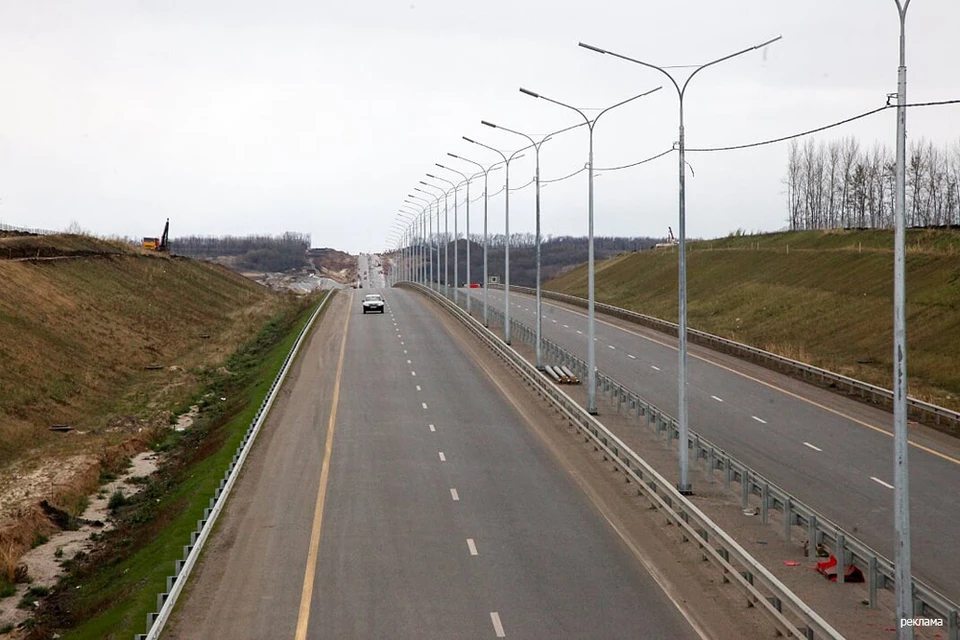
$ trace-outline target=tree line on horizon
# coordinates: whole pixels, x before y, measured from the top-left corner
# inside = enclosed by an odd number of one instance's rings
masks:
[[[888,147],[878,143],[866,149],[854,136],[826,142],[808,138],[802,143],[795,139],[789,145],[786,177],[788,220],[790,230],[842,228],[892,228],[894,223],[895,169],[895,153]],[[951,145],[937,145],[930,141],[921,139],[908,145],[906,175],[906,224],[910,227],[960,226],[960,139]]]
[[[172,254],[198,259],[208,259],[222,257],[233,257],[236,266],[242,269],[253,271],[271,271],[278,272],[306,265],[306,253],[311,245],[311,234],[287,232],[279,236],[261,235],[235,236],[185,236],[176,238],[171,241],[171,250]]]
[[[541,273],[543,282],[559,275],[565,270],[588,261],[588,237],[558,236],[549,236],[541,241]],[[510,234],[510,285],[536,287],[536,264],[535,235],[531,233]],[[605,260],[623,253],[650,249],[663,239],[642,237],[641,238],[594,236],[595,261]],[[497,277],[504,283],[504,272],[506,237],[502,234],[488,234],[488,275]],[[476,283],[483,282],[483,234],[471,234],[470,249],[471,280]],[[452,285],[454,277],[454,244],[452,240],[445,246],[440,238],[440,245],[438,282],[444,284],[444,252],[446,248],[449,264],[449,277]],[[463,237],[456,243],[459,283],[466,284],[466,263],[467,239]]]

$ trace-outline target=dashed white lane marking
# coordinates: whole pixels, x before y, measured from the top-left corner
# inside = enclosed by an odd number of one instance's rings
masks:
[[[453,488],[450,489],[451,496],[453,501],[459,501],[459,497],[457,489]]]
[[[417,391],[421,391],[422,390],[420,385],[416,385],[416,389]]]
[[[885,487],[889,488],[890,489],[894,489],[894,486],[876,477],[871,476],[871,479]]]
[[[401,343],[402,346],[405,344],[402,340]]]
[[[427,403],[423,402],[422,403],[421,402],[422,406],[423,409],[427,409]]]
[[[711,395],[711,398],[719,402],[724,402],[722,398],[720,398],[714,395]]]
[[[576,332],[581,335],[582,335],[582,331],[581,330],[577,330]]]
[[[654,365],[651,365],[651,368],[657,371],[658,371],[662,370],[658,367]]]
[[[565,328],[569,328],[569,325],[565,324],[561,325]]]
[[[405,348],[403,351],[404,354],[407,354],[408,352]]]
[[[754,420],[763,424],[767,424],[768,423],[764,420],[756,416],[751,416]]]
[[[407,364],[412,364],[412,362],[409,358],[407,361]]]
[[[435,426],[434,424],[430,424],[428,425],[431,432],[435,432],[436,430]]]
[[[609,348],[613,350],[617,349],[616,348],[616,347],[612,345],[608,345],[608,349]]]
[[[557,323],[557,320],[556,319],[552,319],[553,324],[554,323]]]
[[[443,452],[439,452],[439,457],[441,461],[445,462],[446,460],[445,456]]]
[[[812,444],[807,442],[803,442],[804,445],[818,452],[822,452],[822,449]]]
[[[411,371],[411,375],[414,376],[416,376],[416,372],[415,371]]]
[[[478,555],[477,549],[474,540],[468,537],[467,541],[467,545],[469,549],[470,555],[474,556]]]
[[[633,359],[637,359],[635,358],[637,357],[631,354],[627,354],[629,358]]]
[[[496,637],[501,638],[506,637],[498,612],[491,612],[490,615],[493,626],[495,631]]]

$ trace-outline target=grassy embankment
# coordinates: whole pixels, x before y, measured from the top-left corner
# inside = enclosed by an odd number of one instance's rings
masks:
[[[688,254],[688,318],[690,327],[735,340],[887,388],[892,384],[893,231],[805,231],[724,238],[690,243]],[[915,230],[908,233],[907,280],[908,366],[910,395],[960,411],[960,277],[960,232]],[[625,255],[596,265],[596,300],[676,322],[677,315],[677,249],[658,250]],[[546,289],[586,297],[586,267],[580,267],[544,285]]]
[[[222,370],[209,371],[207,383],[194,400],[204,407],[194,428],[180,434],[170,431],[154,448],[167,452],[168,460],[143,491],[115,513],[119,528],[107,535],[102,550],[75,563],[41,610],[33,637],[39,639],[59,628],[64,639],[125,639],[144,631],[146,613],[156,610],[156,595],[165,589],[165,582],[201,516],[275,375],[313,309],[317,298],[313,297],[308,302],[271,320],[255,340],[233,355]]]
[[[19,556],[39,538],[57,529],[37,506],[44,498],[74,514],[82,510],[87,495],[96,491],[103,473],[115,470],[134,452],[147,448],[169,423],[172,412],[209,383],[209,374],[259,331],[272,316],[299,305],[221,267],[139,251],[135,248],[82,236],[0,237],[0,416],[0,593],[6,592]],[[74,431],[63,433],[49,431],[52,425],[70,425]],[[41,260],[17,261],[39,256]]]

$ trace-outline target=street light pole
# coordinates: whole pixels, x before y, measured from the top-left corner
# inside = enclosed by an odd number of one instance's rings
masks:
[[[404,203],[401,207],[401,212],[412,214],[412,224],[414,232],[414,238],[417,243],[415,253],[417,258],[416,263],[416,270],[414,274],[414,280],[418,282],[422,282],[424,278],[422,276],[425,268],[423,246],[422,239],[420,235],[422,228],[420,221],[420,217],[424,211],[417,209],[412,205]],[[403,207],[407,208],[405,211]]]
[[[504,323],[504,340],[507,345],[511,345],[509,286],[510,281],[509,260],[510,237],[509,230],[509,167],[512,160],[521,157],[523,149],[517,150],[508,157],[504,152],[464,136],[463,139],[468,142],[490,150],[500,155],[505,166],[505,247],[504,270],[504,312],[505,316]]]
[[[594,266],[595,262],[594,245],[594,182],[593,141],[594,127],[598,119],[607,111],[659,90],[661,86],[652,90],[632,97],[604,109],[592,120],[580,109],[520,87],[521,92],[534,98],[542,99],[577,112],[583,119],[588,128],[589,142],[588,167],[588,338],[588,412],[594,415],[598,413],[596,406],[596,365],[595,342],[595,296],[594,285],[595,277]],[[538,369],[540,366],[540,304],[541,306],[539,275],[540,264],[539,249],[539,177],[537,183],[538,218],[537,223],[538,248],[537,255],[537,308],[538,324],[537,351]],[[546,141],[547,137],[541,143]]]
[[[416,198],[423,201],[426,205],[422,205],[412,200],[404,200],[408,203],[422,208],[423,214],[425,216],[423,224],[424,236],[427,248],[427,260],[424,266],[424,274],[426,282],[431,282],[433,278],[433,261],[432,240],[428,231],[430,228],[430,202],[413,194],[408,194],[409,197]]]
[[[431,223],[432,217],[430,214],[432,203],[433,202],[413,193],[407,194],[409,198],[415,198],[425,203],[428,217],[428,221],[427,225],[429,230],[427,243],[429,255],[429,280],[431,288],[434,280],[433,244],[432,221]]]
[[[466,235],[467,239],[466,250],[466,274],[468,290],[466,294],[466,309],[469,315],[471,308],[469,285],[470,281],[470,243],[469,236],[470,204],[470,181],[474,176],[468,178],[465,174],[459,171],[443,165],[439,163],[434,163],[438,167],[452,172],[462,177],[466,186]],[[458,238],[455,238],[455,281],[459,287],[458,272],[458,254],[457,252]],[[455,213],[455,236],[457,236],[456,215]]]
[[[458,214],[457,191],[458,185],[444,178],[427,173],[428,177],[444,182],[450,185],[453,193],[454,201],[454,273],[454,295],[453,299],[455,304],[459,302],[458,289],[458,277],[457,273],[458,261],[457,246],[456,242],[458,233],[457,229],[458,225]],[[449,244],[449,239],[446,243]]]
[[[407,279],[413,281],[415,280],[414,262],[414,254],[415,248],[413,247],[415,226],[413,226],[416,219],[416,214],[409,211],[404,211],[402,208],[399,213],[403,220],[408,223],[408,236],[409,240],[408,257],[408,268]],[[411,216],[410,218],[406,218],[406,216]]]
[[[484,191],[483,260],[483,319],[485,327],[489,327],[488,300],[488,192],[488,175],[499,163],[490,166],[485,168],[480,164],[474,161],[448,152],[448,156],[470,163],[480,168],[484,176]],[[468,238],[469,236],[469,214],[468,216]],[[468,259],[468,268],[469,270],[469,257]],[[468,281],[470,279],[468,270]]]
[[[448,285],[449,279],[448,248],[448,208],[447,193],[443,188],[420,179],[419,183],[425,186],[438,190],[444,198],[444,295],[449,298],[449,289]],[[439,248],[438,250],[438,261],[439,259]],[[439,227],[439,219],[438,221],[438,229]]]
[[[678,135],[679,157],[679,282],[678,290],[679,304],[678,340],[679,344],[678,408],[679,436],[678,452],[680,477],[677,488],[679,492],[686,495],[693,494],[692,486],[689,481],[689,437],[687,391],[687,320],[685,208],[685,149],[683,107],[683,100],[687,87],[695,75],[704,69],[730,59],[761,48],[780,40],[782,36],[777,37],[762,43],[725,56],[699,66],[687,78],[682,88],[670,73],[662,67],[598,48],[581,42],[579,46],[601,54],[606,54],[656,70],[669,78],[677,92],[679,100],[679,131]]]
[[[542,362],[542,316],[541,293],[541,258],[540,235],[541,222],[540,209],[540,164],[539,159],[540,147],[549,137],[545,137],[537,144],[530,135],[482,120],[482,124],[521,136],[530,142],[535,151],[535,268],[536,290],[535,302],[536,320],[536,368],[542,371],[544,368]]]
[[[899,14],[900,26],[897,105],[895,215],[894,331],[894,500],[896,545],[895,558],[896,616],[899,640],[908,640],[914,637],[912,627],[900,624],[901,620],[913,617],[913,593],[911,557],[908,460],[909,450],[907,426],[907,353],[905,307],[905,269],[906,255],[905,244],[906,222],[905,198],[906,180],[906,88],[905,33],[906,13],[911,0],[895,0]]]

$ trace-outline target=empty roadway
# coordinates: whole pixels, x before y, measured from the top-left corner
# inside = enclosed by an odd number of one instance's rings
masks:
[[[688,358],[688,400],[690,427],[888,557],[893,558],[893,445],[890,414],[778,374],[693,345]],[[953,536],[960,528],[960,470],[959,447],[948,438],[923,439],[911,433],[912,440],[923,440],[921,446],[911,446],[910,461],[913,573],[953,599],[960,597],[960,561]],[[676,339],[639,326],[621,327],[619,322],[598,314],[595,327],[597,368],[671,414],[677,416],[677,360]],[[585,311],[543,300],[543,335],[586,361],[587,320]],[[511,317],[533,328],[535,320],[535,297],[511,291]],[[503,290],[489,291],[490,306],[503,310]],[[482,290],[472,290],[475,300],[474,313],[482,314]]]
[[[373,638],[695,638],[696,634],[603,518],[480,369],[415,294],[390,289],[385,314],[361,315],[359,295],[342,294],[319,330],[338,334],[313,337],[284,393],[284,401],[264,431],[237,486],[168,637],[181,638],[222,637]],[[332,379],[337,375],[342,331],[346,331],[339,384]]]

